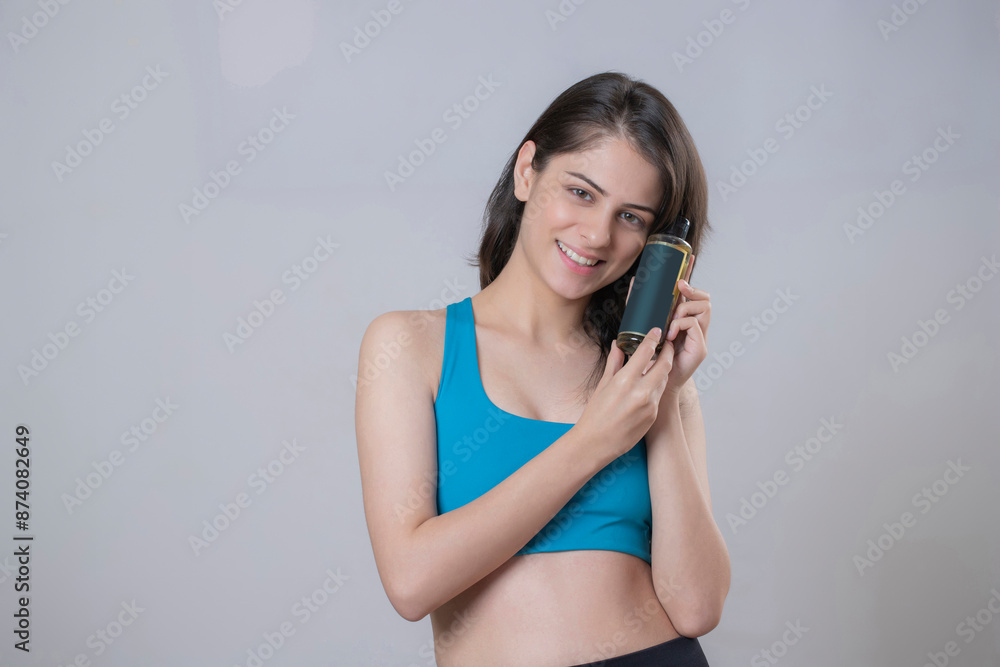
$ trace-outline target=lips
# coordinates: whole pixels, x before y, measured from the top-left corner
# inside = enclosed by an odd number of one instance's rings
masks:
[[[565,243],[557,240],[557,246],[563,254],[576,264],[585,268],[592,268],[602,264],[604,260],[587,256]]]

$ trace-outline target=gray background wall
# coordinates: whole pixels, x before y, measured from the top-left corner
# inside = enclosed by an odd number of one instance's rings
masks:
[[[760,2],[403,2],[321,3],[209,2],[2,2],[0,279],[2,290],[0,486],[5,510],[0,562],[1,664],[68,664],[81,654],[95,665],[247,664],[270,632],[294,628],[265,665],[432,665],[430,620],[410,623],[395,615],[379,583],[363,516],[353,419],[358,346],[367,324],[383,311],[440,307],[478,292],[477,274],[462,258],[476,247],[484,203],[515,143],[556,94],[583,77],[613,68],[657,85],[676,104],[698,144],[712,187],[710,214],[714,229],[692,280],[713,295],[708,357],[697,374],[704,410],[715,515],[731,550],[734,578],[721,625],[701,640],[713,665],[766,665],[765,648],[790,665],[924,665],[934,654],[954,665],[996,665],[1000,650],[1000,518],[998,485],[998,268],[998,194],[1000,6],[999,2]],[[31,534],[31,653],[14,650],[15,534]],[[30,527],[14,528],[15,427],[30,427]],[[384,177],[437,128],[446,139],[393,189]],[[341,46],[372,26],[373,12],[392,19],[348,59]],[[277,290],[280,298],[240,339],[238,325]],[[489,97],[471,104],[481,76],[496,83]],[[459,125],[445,111],[465,103],[475,107]],[[808,629],[790,646],[786,623]],[[858,227],[859,207],[872,211],[872,222]],[[307,613],[302,597],[323,600]]]

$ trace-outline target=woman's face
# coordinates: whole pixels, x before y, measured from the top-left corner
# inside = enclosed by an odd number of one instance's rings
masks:
[[[644,245],[663,192],[657,169],[621,139],[610,139],[587,151],[559,155],[540,173],[529,166],[536,146],[529,140],[521,147],[515,167],[515,196],[525,204],[518,240],[529,263],[552,289],[570,299],[587,296],[620,278],[639,255]]]

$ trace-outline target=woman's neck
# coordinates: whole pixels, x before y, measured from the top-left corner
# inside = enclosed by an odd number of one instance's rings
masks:
[[[517,336],[544,346],[571,345],[579,346],[579,338],[584,335],[583,318],[590,296],[571,300],[555,292],[532,271],[523,260],[523,256],[515,250],[510,259],[498,276],[475,297],[477,314],[482,314],[486,320],[496,323],[501,322]]]

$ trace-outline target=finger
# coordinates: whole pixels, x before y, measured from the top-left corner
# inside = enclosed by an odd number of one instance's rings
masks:
[[[671,323],[684,317],[696,317],[700,324],[703,333],[707,331],[711,318],[711,302],[707,299],[701,300],[687,301],[678,305],[675,309]]]
[[[627,304],[629,295],[630,295],[633,283],[634,283],[635,277],[636,276],[632,276],[631,280],[630,278],[629,286],[626,298],[626,306]]]
[[[696,328],[699,339],[707,339],[706,326],[702,320],[697,318],[685,318],[685,322],[681,324],[682,320],[677,320],[678,324],[672,331],[668,328],[668,339],[673,341],[675,344],[679,341],[685,341],[687,336],[692,335]],[[693,320],[694,324],[690,326],[686,324]]]
[[[605,370],[601,382],[603,382],[607,379],[614,376],[622,367],[624,359],[624,351],[618,346],[617,342],[612,342],[606,361]]]
[[[670,341],[665,341],[659,353],[646,366],[642,374],[646,376],[650,369],[655,366],[658,372],[661,373],[662,380],[665,384],[667,376],[671,370],[674,357],[674,344]]]
[[[675,340],[678,334],[682,331],[686,331],[698,323],[695,317],[681,317],[673,320],[668,328],[666,339],[670,341]]]
[[[691,274],[692,274],[693,270],[694,263],[696,259],[696,255],[692,254],[688,265],[687,269],[683,278],[685,282],[689,282]]]
[[[623,373],[628,373],[627,379],[634,381],[645,372],[655,352],[655,349],[663,335],[662,331],[660,327],[653,327],[644,337],[621,371]]]
[[[694,317],[687,317],[679,319],[673,321],[668,329],[667,336],[667,341],[676,341],[677,337],[683,332],[689,337],[693,337],[693,340],[700,341],[704,340],[704,335],[698,319]]]
[[[710,294],[704,290],[692,287],[686,280],[680,279],[677,284],[682,294],[690,300],[710,300]]]
[[[698,316],[710,311],[710,302],[706,300],[695,300],[681,302],[675,307],[671,321],[682,317],[693,316]]]

